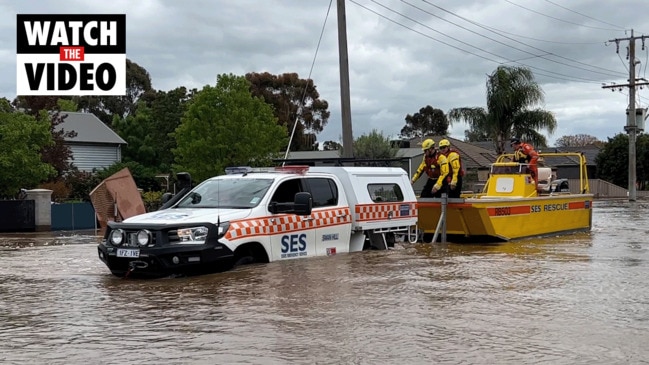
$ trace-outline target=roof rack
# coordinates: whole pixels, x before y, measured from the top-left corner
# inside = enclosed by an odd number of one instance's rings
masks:
[[[299,165],[314,166],[319,162],[321,165],[344,166],[377,166],[386,167],[395,166],[394,163],[404,162],[408,162],[410,158],[404,157],[382,159],[364,159],[351,157],[353,158],[321,158],[299,159],[273,159],[273,162],[287,166]]]
[[[240,166],[226,167],[224,172],[228,175],[241,174],[245,175],[249,173],[286,173],[305,174],[309,171],[309,166],[305,165],[292,165],[288,166],[264,167],[255,168],[248,166]]]

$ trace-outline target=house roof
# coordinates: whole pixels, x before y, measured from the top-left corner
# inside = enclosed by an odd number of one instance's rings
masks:
[[[120,136],[107,126],[98,118],[93,113],[67,112],[61,112],[67,116],[62,123],[56,126],[57,130],[73,131],[77,133],[77,136],[72,138],[65,138],[65,142],[76,143],[89,143],[112,144],[128,144]]]
[[[448,139],[453,147],[458,151],[462,159],[462,162],[465,168],[481,168],[489,167],[497,158],[495,151],[482,147],[473,143],[469,143],[447,136],[427,136],[427,137],[411,139],[409,144],[412,146],[421,145],[421,141],[428,138],[432,138],[437,143],[443,139]],[[417,148],[419,155],[423,155],[421,148]]]
[[[448,139],[453,147],[458,151],[461,157],[465,168],[473,169],[476,168],[489,168],[496,160],[498,156],[495,151],[495,147],[492,142],[465,142],[451,137],[443,136],[430,136],[414,138],[409,141],[411,148],[400,148],[397,157],[409,158],[414,160],[418,160],[422,158],[423,154],[421,147],[421,142],[427,138],[431,138],[437,143],[442,139]],[[584,147],[565,147],[557,148],[553,147],[541,149],[539,152],[581,152],[586,156],[587,165],[595,165],[595,159],[600,150],[598,146],[586,146]],[[340,158],[339,151],[335,150],[327,150],[325,151],[298,151],[290,152],[288,159],[304,160],[313,159]],[[549,166],[573,166],[579,163],[575,157],[554,157],[545,159],[544,163]],[[507,143],[506,145],[509,153],[513,152]]]
[[[585,156],[587,165],[596,165],[596,158],[599,153],[601,148],[595,145],[588,145],[590,146],[574,147],[564,147],[554,148],[559,152],[580,152]],[[574,162],[577,163],[577,161]]]
[[[413,158],[418,157],[423,155],[423,151],[420,147],[418,148],[400,148],[397,154],[398,157]]]
[[[460,154],[465,168],[488,168],[496,159],[497,155],[492,151],[451,137],[443,136],[429,136],[431,137],[417,138],[410,140],[410,144],[411,148],[400,148],[398,152],[397,157],[409,158],[414,160],[418,160],[422,158],[423,152],[420,146],[423,139],[430,138],[437,142],[442,139],[449,139],[452,145]],[[335,150],[328,150],[324,151],[294,151],[289,153],[288,159],[297,160],[319,159],[332,158],[340,158],[339,151]]]

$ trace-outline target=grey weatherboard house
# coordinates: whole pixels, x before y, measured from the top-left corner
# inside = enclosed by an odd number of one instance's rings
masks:
[[[64,143],[70,147],[74,160],[71,162],[81,171],[91,172],[96,169],[100,170],[122,160],[121,146],[128,144],[120,136],[107,126],[98,118],[93,114],[89,113],[71,112],[62,112],[62,114],[67,114],[62,123],[57,126],[59,130],[63,129],[66,131],[75,131],[78,135],[73,138],[66,138]]]

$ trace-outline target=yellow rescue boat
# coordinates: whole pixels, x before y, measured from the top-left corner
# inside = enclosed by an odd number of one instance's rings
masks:
[[[546,161],[561,157],[567,157],[579,163],[580,184],[578,191],[571,193],[566,180],[549,180],[547,185],[539,183],[538,189],[528,170],[528,165],[508,161],[514,155],[502,154],[491,167],[489,178],[482,193],[465,195],[461,198],[444,200],[439,198],[418,198],[418,229],[424,233],[424,241],[429,242],[434,238],[443,236],[444,232],[450,242],[474,241],[489,242],[507,241],[527,237],[561,234],[590,230],[592,226],[592,210],[593,196],[589,190],[585,156],[580,153],[540,153],[540,160]],[[552,169],[539,167],[539,175]]]

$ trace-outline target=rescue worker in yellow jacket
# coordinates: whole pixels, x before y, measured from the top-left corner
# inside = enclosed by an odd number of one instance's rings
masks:
[[[464,173],[465,173],[463,167],[460,155],[456,150],[452,148],[449,139],[443,139],[438,144],[439,149],[442,154],[445,155],[448,161],[450,171],[447,180],[449,183],[450,190],[448,194],[448,198],[460,198]]]
[[[449,172],[448,163],[445,156],[437,151],[436,152],[433,139],[425,139],[422,144],[422,149],[424,152],[423,160],[411,180],[411,184],[414,184],[419,178],[425,172],[428,177],[427,181],[420,195],[422,197],[440,197],[441,195],[442,187],[447,186],[446,179]]]

